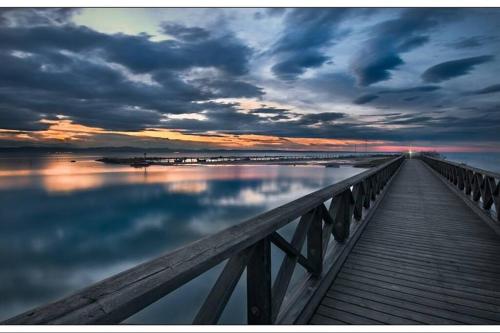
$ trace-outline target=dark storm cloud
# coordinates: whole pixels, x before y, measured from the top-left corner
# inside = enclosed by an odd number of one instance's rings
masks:
[[[276,39],[248,34],[248,40],[242,40],[228,30],[232,23],[212,30],[170,22],[162,24],[162,31],[174,39],[155,42],[148,35],[104,34],[83,26],[67,23],[72,12],[36,12],[31,24],[27,22],[32,10],[14,14],[15,9],[0,16],[0,128],[27,131],[47,128],[40,119],[68,119],[80,124],[112,130],[140,130],[146,128],[167,128],[200,135],[225,134],[257,134],[277,136],[344,139],[411,140],[463,140],[464,135],[471,140],[499,140],[499,114],[486,98],[477,98],[477,109],[459,109],[474,105],[451,89],[430,84],[406,87],[395,80],[388,86],[364,87],[390,78],[392,72],[404,63],[404,55],[426,44],[426,52],[437,44],[443,46],[443,40],[434,37],[437,29],[459,18],[469,11],[454,9],[391,9],[375,15],[376,24],[358,29],[359,15],[366,15],[375,10],[331,9],[281,9],[277,11],[261,10],[259,25],[274,21],[268,33],[275,33],[275,24],[283,23],[283,30]],[[317,111],[322,110],[337,110],[338,103],[369,104],[377,114],[372,123],[357,114],[355,105],[346,106],[346,113]],[[263,104],[245,112],[238,103],[222,103],[219,98],[248,98]],[[327,51],[333,44],[343,60],[319,71],[309,72],[306,78],[297,79],[309,69],[316,69],[333,60]],[[484,79],[482,89],[466,92],[461,95],[497,93],[500,87]],[[353,33],[353,39],[366,38],[358,55],[350,42],[344,47],[342,38]],[[263,40],[277,40],[257,59],[250,45],[260,45]],[[286,83],[259,76],[263,71],[257,66],[271,62],[273,75]],[[444,80],[461,72],[455,68],[455,72],[434,70],[431,80]],[[271,88],[270,101],[290,105],[290,109],[267,106],[265,88]],[[412,54],[411,58],[428,65],[434,54],[424,55]],[[345,55],[356,54],[350,65],[355,77],[344,66]],[[207,118],[201,120],[170,116],[195,113]],[[411,63],[401,66],[409,75],[416,72]],[[462,72],[470,72],[475,65],[462,64]],[[462,27],[451,35],[467,33],[467,27]],[[319,113],[300,114],[301,110],[315,110]],[[445,49],[444,59],[449,59],[450,49]],[[496,54],[494,49],[478,54]],[[413,76],[405,75],[403,81],[411,80]],[[439,112],[428,112],[440,107]]]
[[[305,51],[302,53],[294,53],[288,56],[282,61],[273,66],[272,69],[273,73],[279,78],[283,80],[293,80],[302,74],[308,69],[318,67],[325,63],[329,58],[316,51]]]
[[[52,24],[59,25],[67,23],[71,20],[74,15],[81,10],[77,8],[0,8],[0,25],[18,26],[28,26],[47,25]]]
[[[498,41],[498,36],[493,36],[485,35],[483,36],[478,36],[464,37],[457,40],[451,43],[445,44],[448,46],[458,49],[465,49],[476,48],[480,47],[484,45],[487,45],[493,42]]]
[[[309,114],[303,115],[298,121],[299,124],[304,125],[310,125],[327,123],[341,119],[345,117],[345,113],[333,112],[322,112],[324,113],[319,113]]]
[[[238,110],[237,105],[226,105],[217,110],[211,110],[204,113],[207,119],[203,120],[185,119],[174,119],[164,122],[164,126],[171,128],[183,128],[187,133],[200,134],[206,131],[217,131],[230,134],[256,134],[287,137],[311,137],[318,138],[323,137],[332,126],[342,127],[344,125],[335,125],[337,121],[344,119],[346,115],[342,113],[334,112],[328,112],[302,115],[294,114],[295,119],[290,119],[288,111],[283,111],[276,116],[263,117],[257,112],[244,113]],[[347,134],[336,132],[329,133],[327,137],[335,137]]]
[[[78,52],[99,53],[107,60],[119,63],[136,72],[144,73],[162,69],[177,70],[184,70],[194,66],[203,67],[215,67],[234,75],[242,75],[248,71],[248,62],[252,52],[250,48],[233,36],[229,34],[200,41],[196,43],[169,40],[158,42],[150,41],[147,35],[132,36],[121,34],[109,35],[97,32],[86,27],[80,26],[65,25],[64,27],[50,26],[45,26],[29,28],[0,28],[0,45],[3,50],[10,49],[32,52],[51,49]]]
[[[272,54],[276,55],[279,61],[272,68],[273,73],[278,77],[285,80],[294,80],[310,68],[319,67],[329,60],[329,57],[324,54],[322,49],[327,46],[332,44],[335,40],[346,34],[346,31],[339,31],[338,26],[341,21],[349,14],[350,10],[345,8],[326,9],[322,8],[299,8],[288,11],[285,17],[285,27],[282,35],[273,47]]]
[[[500,92],[500,84],[494,84],[496,85],[492,85],[472,92],[471,94],[479,95],[495,93]]]
[[[20,108],[12,110],[10,106],[0,102],[0,128],[4,129],[13,130],[30,131],[43,130],[49,127],[45,124],[39,123],[41,116],[37,113],[27,109]]]
[[[371,94],[367,94],[359,97],[354,100],[353,103],[356,104],[360,105],[368,103],[378,98],[380,96],[372,94]]]
[[[163,22],[161,25],[162,32],[163,32],[180,40],[188,41],[190,42],[208,38],[211,34],[206,30],[199,27],[186,27],[182,25],[174,23],[168,22]]]
[[[209,78],[194,80],[190,81],[189,83],[193,84],[200,89],[211,94],[213,98],[230,98],[245,97],[249,98],[256,97],[260,97],[264,94],[263,89],[252,84],[226,76],[221,78],[213,79]]]
[[[441,24],[449,21],[455,19],[453,15],[458,16],[458,11],[453,12],[443,9],[408,9],[403,11],[398,18],[385,21],[377,24],[369,29],[371,38],[367,40],[359,53],[352,61],[351,66],[356,76],[360,86],[367,86],[391,78],[391,71],[405,63],[401,57],[401,53],[410,51],[428,42],[429,38],[428,34],[430,30]]]
[[[426,70],[421,76],[424,81],[427,82],[437,83],[468,74],[478,65],[489,62],[493,61],[494,56],[490,55],[481,56],[466,58],[444,62],[431,67]]]
[[[266,107],[264,104],[262,107],[253,109],[250,111],[251,113],[266,114],[279,114],[288,113],[289,111],[288,109],[271,107]]]
[[[0,27],[0,91],[5,113],[0,120],[0,128],[38,129],[47,127],[35,124],[42,118],[47,119],[57,114],[67,116],[72,120],[81,124],[115,130],[137,130],[161,125],[163,114],[174,114],[198,112],[215,105],[200,102],[218,98],[259,97],[263,95],[262,89],[241,79],[241,75],[247,72],[251,49],[229,34],[216,38],[206,38],[198,42],[194,40],[192,27],[182,32],[182,26],[176,26],[177,32],[189,41],[175,41],[151,42],[147,35],[131,36],[121,34],[106,35],[82,26],[68,25],[60,26],[48,25],[32,27]],[[182,72],[198,67],[217,68],[219,72],[217,78],[189,80],[183,79]],[[151,75],[154,84],[131,80],[122,72],[109,66],[108,62],[117,63],[134,72]]]
[[[420,86],[407,88],[391,89],[384,90],[377,92],[380,94],[400,94],[409,93],[428,92],[432,92],[441,89],[441,87],[432,85],[423,85],[425,86]]]

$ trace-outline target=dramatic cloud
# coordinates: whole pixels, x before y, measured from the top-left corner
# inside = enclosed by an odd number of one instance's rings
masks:
[[[32,129],[46,127],[35,123],[43,118],[62,115],[85,125],[118,130],[138,130],[162,125],[163,114],[173,114],[199,112],[216,105],[199,102],[218,98],[259,97],[263,95],[262,89],[239,78],[248,71],[248,59],[252,50],[229,34],[218,38],[194,38],[193,34],[205,31],[192,28],[184,28],[180,25],[167,26],[183,41],[151,42],[147,36],[107,35],[82,26],[66,25],[62,28],[52,25],[27,28],[21,27],[0,27],[0,61],[4,64],[0,68],[0,91],[4,109],[17,115],[0,117],[0,128]],[[210,73],[191,78],[188,70],[205,67],[211,69]],[[136,77],[134,73],[148,75]]]
[[[488,36],[473,36],[469,37],[461,38],[453,42],[446,44],[449,46],[458,49],[464,49],[477,48],[482,46],[499,40],[497,36],[490,36],[486,35]]]
[[[391,77],[391,71],[404,63],[401,54],[412,50],[428,42],[430,37],[426,35],[433,28],[452,19],[452,16],[447,11],[438,11],[430,9],[407,9],[401,13],[398,18],[385,21],[370,28],[370,37],[365,44],[357,56],[352,60],[351,67],[357,78],[359,86],[368,86],[374,83],[387,80]]]
[[[164,22],[161,26],[163,32],[176,38],[180,40],[189,41],[196,41],[206,39],[210,36],[210,33],[206,30],[202,28],[196,27],[186,27],[179,24],[172,23],[168,22]]]
[[[322,55],[316,51],[305,51],[302,53],[295,53],[289,56],[283,61],[273,66],[272,70],[277,77],[283,80],[293,80],[302,74],[309,68],[319,67],[329,59],[328,57]]]
[[[357,98],[353,101],[354,104],[358,104],[359,105],[368,103],[378,98],[379,97],[378,95],[368,94],[367,95],[363,95]]]
[[[430,85],[426,85],[424,86],[420,86],[408,88],[392,89],[384,90],[377,92],[380,94],[400,94],[409,93],[428,92],[432,92],[437,90],[441,88],[442,87]]]
[[[472,92],[472,94],[479,95],[495,93],[500,92],[500,84],[494,84],[496,85],[492,85]]]
[[[0,45],[4,51],[9,49],[30,52],[35,52],[52,50],[56,51],[61,50],[74,52],[87,53],[97,52],[109,61],[120,63],[135,72],[141,73],[164,69],[173,70],[183,70],[194,66],[203,67],[215,67],[235,75],[245,74],[248,70],[248,63],[252,50],[232,35],[227,35],[204,40],[197,43],[170,40],[158,42],[151,41],[147,35],[133,36],[120,34],[110,35],[97,32],[85,27],[67,25],[62,28],[55,26],[47,26],[28,28],[4,27],[0,29]]]
[[[69,23],[74,15],[78,13],[81,9],[73,8],[0,8],[0,25],[17,26],[35,26],[51,24],[52,25],[60,25]]]
[[[280,38],[274,46],[272,53],[278,56],[279,62],[272,67],[273,73],[278,77],[285,80],[292,80],[297,78],[309,68],[321,67],[330,58],[323,53],[323,48],[329,45],[336,39],[347,32],[338,30],[338,25],[349,13],[349,9],[341,8],[316,10],[312,9],[301,8],[290,11],[285,18],[285,28]]]
[[[422,79],[426,82],[438,83],[444,81],[457,77],[465,75],[471,72],[475,67],[475,66],[489,62],[493,60],[495,56],[489,55],[483,55],[485,56],[480,56],[461,59],[444,62],[429,68],[421,75]]]
[[[468,140],[492,145],[499,142],[500,124],[497,95],[500,90],[496,74],[499,35],[496,28],[500,18],[500,9],[367,9],[345,8],[241,9],[154,9],[155,16],[146,10],[48,9],[13,8],[0,12],[0,146],[19,145],[68,144],[81,146],[126,145],[185,148],[243,147],[314,148],[316,143],[326,140],[368,140],[390,142],[456,143]],[[264,137],[257,146],[249,141],[249,136]],[[436,65],[436,58],[446,61]]]

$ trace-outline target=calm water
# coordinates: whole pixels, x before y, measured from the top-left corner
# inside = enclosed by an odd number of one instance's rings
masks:
[[[328,168],[317,166],[253,166],[249,165],[213,166],[150,167],[146,170],[122,166],[106,165],[93,161],[100,156],[61,154],[0,156],[0,319],[4,319],[33,307],[62,297],[90,284],[204,236],[213,233],[320,188],[351,176],[364,170],[350,167]],[[189,323],[214,281],[220,265],[130,319],[131,323]],[[245,319],[243,279],[222,319],[222,323],[239,323]]]
[[[90,284],[204,236],[213,233],[320,188],[351,176],[364,170],[350,167],[330,168],[315,166],[213,166],[149,167],[147,171],[126,166],[105,165],[94,161],[98,156],[63,154],[0,156],[0,319],[4,319],[33,307],[62,297]],[[128,323],[189,323],[221,270],[221,264],[129,319]],[[221,323],[242,323],[245,318],[245,273],[221,319]],[[467,163],[477,167],[500,172],[500,154],[455,154],[443,154],[450,160]],[[272,255],[275,260],[283,256],[276,250]],[[293,228],[291,224],[282,234],[289,235]],[[273,266],[273,276],[277,271],[277,266]]]
[[[479,168],[490,171],[500,172],[500,153],[446,153],[442,155],[444,155],[448,160],[463,163]]]

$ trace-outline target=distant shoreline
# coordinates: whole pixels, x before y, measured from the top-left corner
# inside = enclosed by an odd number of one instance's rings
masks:
[[[291,156],[287,155],[281,156],[261,156],[257,155],[237,156],[214,156],[210,157],[204,156],[191,156],[159,157],[157,156],[147,157],[145,153],[145,157],[127,157],[123,158],[117,157],[104,157],[96,160],[106,164],[128,165],[138,168],[147,167],[155,165],[166,166],[191,165],[232,165],[241,164],[264,165],[320,165],[326,167],[339,167],[342,165],[350,165],[356,167],[369,168],[380,164],[391,157],[386,154],[371,154],[363,156],[330,154],[317,156]]]

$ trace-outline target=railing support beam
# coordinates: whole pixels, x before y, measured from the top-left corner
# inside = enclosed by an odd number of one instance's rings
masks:
[[[253,253],[247,265],[247,318],[248,324],[271,324],[272,320],[271,267],[271,256],[270,239],[268,236],[254,245]]]

